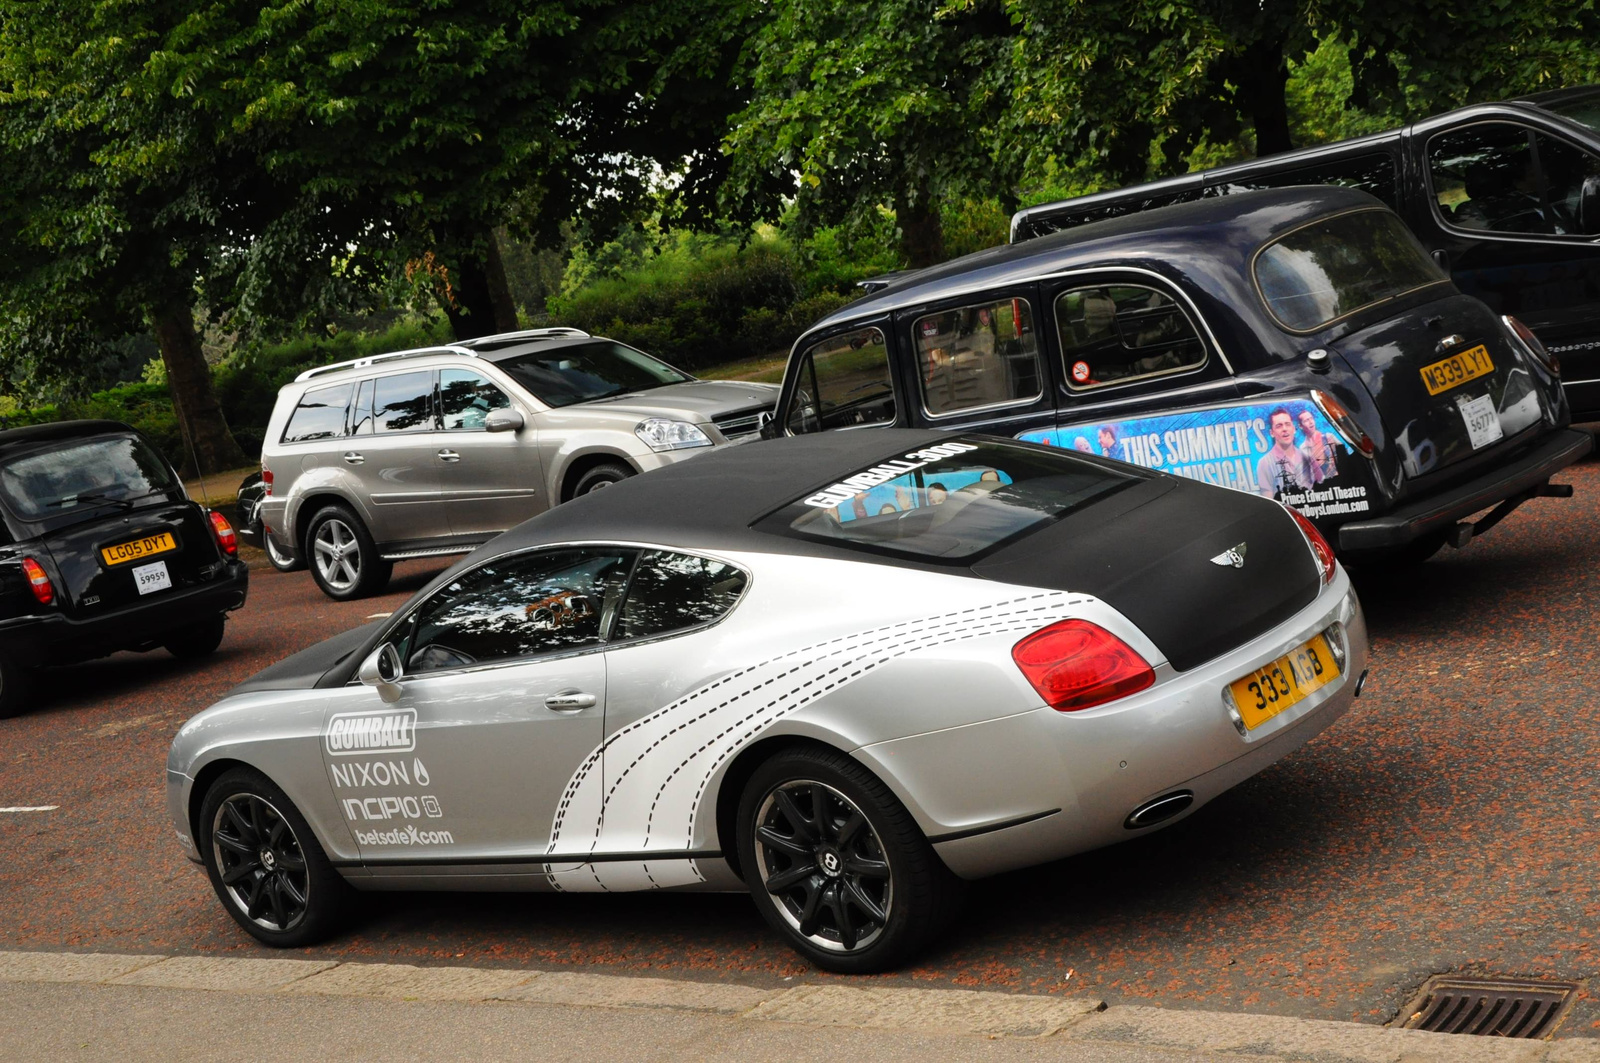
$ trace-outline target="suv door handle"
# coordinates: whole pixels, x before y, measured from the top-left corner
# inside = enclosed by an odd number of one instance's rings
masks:
[[[562,692],[548,696],[545,700],[546,707],[557,712],[576,712],[596,705],[598,699],[594,694],[573,690]]]
[[[460,460],[460,454],[450,449],[442,449],[437,452],[439,458],[446,462],[456,462]]]
[[[364,463],[364,457],[360,452],[350,451],[343,454],[343,459],[347,464],[356,465]]]

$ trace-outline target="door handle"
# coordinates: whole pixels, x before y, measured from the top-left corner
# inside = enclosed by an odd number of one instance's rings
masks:
[[[562,692],[548,696],[545,700],[546,707],[557,712],[575,712],[595,706],[598,700],[594,694],[573,690]]]
[[[460,460],[460,454],[450,449],[442,449],[437,452],[439,458],[446,462],[456,462]]]
[[[350,451],[343,454],[343,459],[347,464],[356,465],[364,463],[364,456],[358,452]]]

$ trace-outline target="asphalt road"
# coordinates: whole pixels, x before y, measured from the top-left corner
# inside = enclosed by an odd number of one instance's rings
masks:
[[[1381,1023],[1392,1018],[1429,974],[1448,971],[1582,980],[1600,972],[1600,699],[1596,699],[1600,589],[1594,530],[1600,517],[1600,462],[1574,468],[1575,499],[1534,501],[1479,542],[1405,573],[1357,574],[1374,641],[1373,677],[1350,715],[1310,744],[1175,827],[1140,840],[977,884],[962,921],[935,954],[879,982],[1094,995],[1110,1002],[1249,1011]],[[51,674],[35,712],[0,724],[0,806],[60,805],[56,812],[0,813],[0,948],[57,948],[267,956],[228,919],[199,869],[184,860],[165,820],[162,772],[169,738],[185,718],[267,663],[399,604],[440,566],[401,565],[388,596],[339,605],[322,597],[306,575],[255,570],[249,605],[232,620],[221,652],[196,666],[157,653],[116,657]],[[422,963],[559,966],[769,985],[791,979],[825,980],[774,938],[742,895],[369,895],[352,930],[305,955]],[[1600,1007],[1586,992],[1561,1033],[1600,1037]]]

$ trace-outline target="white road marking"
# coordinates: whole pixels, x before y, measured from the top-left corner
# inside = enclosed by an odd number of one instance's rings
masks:
[[[393,612],[381,612],[366,616],[366,619],[378,619],[390,617]]]
[[[41,812],[53,811],[60,807],[57,805],[44,805],[42,806],[18,806],[0,807],[0,813],[18,813]]]

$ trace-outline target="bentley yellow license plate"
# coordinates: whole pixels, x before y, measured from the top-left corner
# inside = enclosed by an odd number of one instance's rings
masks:
[[[177,548],[174,536],[170,533],[161,533],[100,549],[106,565],[116,565],[172,551]]]
[[[1260,669],[1231,683],[1230,688],[1237,709],[1247,729],[1253,729],[1297,703],[1340,676],[1339,666],[1324,635],[1317,635],[1288,654]]]
[[[1494,366],[1485,346],[1480,345],[1424,367],[1420,371],[1423,382],[1431,396],[1494,372]]]

